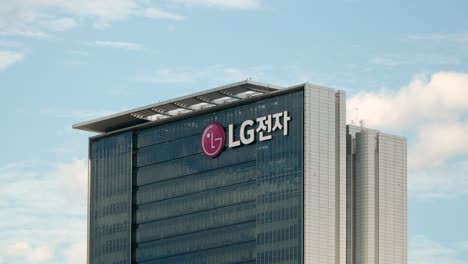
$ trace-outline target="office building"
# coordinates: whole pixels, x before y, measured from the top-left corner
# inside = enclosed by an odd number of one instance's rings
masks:
[[[407,147],[405,138],[387,134],[379,131],[356,126],[347,125],[347,139],[348,211],[348,264],[407,264],[407,174]]]
[[[347,179],[352,178],[347,171],[347,132],[345,122],[345,92],[306,83],[284,89],[275,86],[248,80],[146,106],[75,125],[73,128],[100,133],[89,140],[89,187],[88,263],[215,263],[286,263],[347,264],[347,247],[350,243],[347,231],[347,212],[356,213],[346,208],[351,189],[347,191]]]

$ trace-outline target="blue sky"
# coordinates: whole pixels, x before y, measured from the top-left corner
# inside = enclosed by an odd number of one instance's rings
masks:
[[[354,109],[358,108],[358,119],[364,119],[368,126],[409,137],[409,197],[408,232],[410,264],[468,264],[468,119],[468,1],[368,1],[352,0],[330,1],[206,0],[18,0],[14,1],[0,0],[0,79],[2,123],[0,134],[4,151],[0,152],[0,208],[3,212],[0,221],[0,263],[84,263],[86,230],[86,180],[87,138],[93,134],[71,130],[72,124],[131,108],[249,78],[284,86],[305,82],[309,82],[346,90],[348,99],[348,119],[354,116]]]

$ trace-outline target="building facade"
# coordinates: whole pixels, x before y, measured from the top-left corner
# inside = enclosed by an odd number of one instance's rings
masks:
[[[347,150],[348,172],[348,264],[371,264],[375,263],[384,264],[407,264],[407,258],[407,146],[405,138],[386,134],[379,131],[356,126],[348,125],[347,130],[348,139]]]
[[[351,191],[346,181],[353,178],[347,172],[347,133],[345,123],[345,92],[308,84],[304,84],[284,89],[248,80],[78,124],[74,128],[101,133],[89,139],[88,263],[294,263],[347,264],[350,241],[348,214],[356,213],[347,207]]]

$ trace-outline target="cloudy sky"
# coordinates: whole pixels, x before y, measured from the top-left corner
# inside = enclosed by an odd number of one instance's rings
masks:
[[[0,130],[1,146],[4,151],[0,153],[0,263],[84,263],[86,242],[87,138],[93,134],[71,130],[71,124],[108,114],[248,78],[285,86],[307,81],[347,91],[349,121],[356,116],[366,121],[367,126],[409,137],[409,203],[408,224],[410,264],[467,264],[468,258],[468,2],[464,0],[432,1],[423,0],[401,1],[340,0],[336,1],[218,0],[0,0],[0,78],[2,125]]]

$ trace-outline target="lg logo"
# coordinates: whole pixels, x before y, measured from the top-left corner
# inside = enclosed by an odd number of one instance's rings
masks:
[[[210,158],[214,158],[218,156],[222,151],[224,147],[225,143],[225,135],[224,128],[218,123],[210,123],[204,130],[201,140],[201,145],[202,151],[206,157]]]
[[[286,111],[259,117],[253,120],[246,120],[240,125],[238,135],[234,135],[234,124],[229,125],[228,148],[233,148],[254,143],[256,141],[267,141],[272,139],[273,137],[272,133],[276,131],[282,131],[284,136],[288,136],[289,132],[289,123],[291,119],[288,111]],[[213,159],[220,155],[224,148],[226,139],[224,128],[220,123],[211,123],[204,129],[201,140],[201,148],[204,155],[209,158]]]

